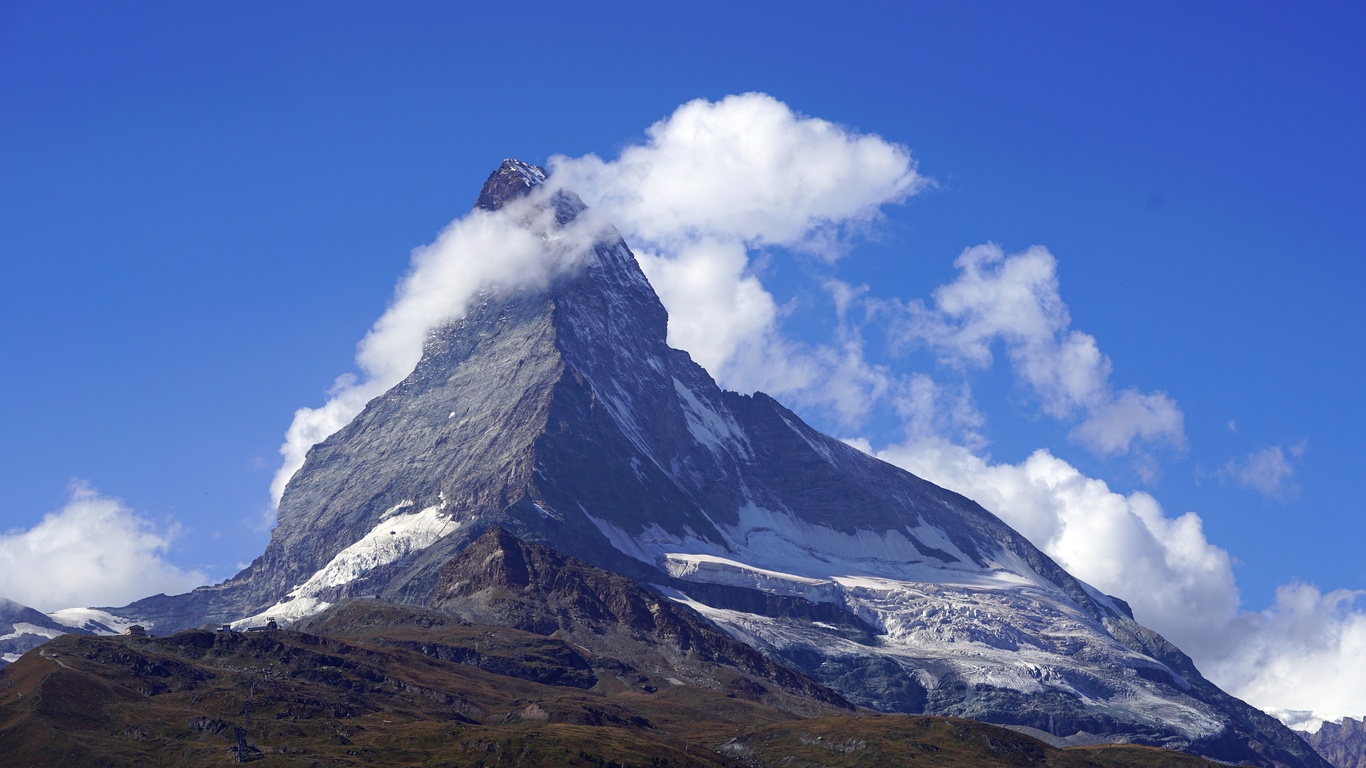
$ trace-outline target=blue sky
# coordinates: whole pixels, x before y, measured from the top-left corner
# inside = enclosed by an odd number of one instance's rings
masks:
[[[354,368],[356,345],[389,304],[411,253],[468,209],[484,177],[506,156],[544,164],[553,156],[615,158],[685,103],[760,91],[792,111],[907,148],[931,186],[881,206],[881,218],[842,229],[844,254],[836,261],[779,244],[750,248],[749,269],[782,308],[782,337],[817,348],[856,336],[867,365],[900,382],[923,373],[949,393],[969,391],[980,422],[969,452],[988,466],[1020,468],[1038,449],[1122,496],[1150,494],[1170,521],[1194,512],[1207,543],[1225,552],[1247,622],[1278,605],[1277,589],[1302,581],[1323,591],[1366,589],[1366,496],[1355,476],[1362,463],[1363,257],[1359,223],[1366,206],[1366,56],[1359,46],[1366,14],[1345,4],[1271,6],[941,4],[922,8],[791,4],[785,13],[702,4],[679,9],[522,3],[503,8],[258,3],[208,9],[172,4],[10,4],[0,6],[0,308],[4,439],[0,441],[0,530],[27,547],[44,516],[82,503],[115,505],[168,568],[221,580],[263,550],[279,446],[297,408],[321,406],[335,377]],[[1046,247],[1072,330],[1089,335],[1109,362],[1108,391],[1163,395],[1181,414],[1180,432],[1108,453],[1075,438],[1085,412],[1057,416],[1012,363],[1005,336],[993,340],[990,365],[969,364],[921,334],[905,341],[906,307],[935,311],[935,290],[960,278],[959,253],[987,242],[1008,256]],[[852,420],[811,398],[799,411],[816,425],[885,453],[913,442],[891,397]],[[1348,596],[1321,610],[1326,633],[1360,630]],[[865,289],[839,323],[830,282]],[[962,423],[934,436],[962,447]],[[1324,706],[1366,706],[1366,702],[1328,697]],[[1252,680],[1243,695],[1266,695]]]

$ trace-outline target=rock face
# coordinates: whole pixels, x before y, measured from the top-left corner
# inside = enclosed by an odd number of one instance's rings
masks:
[[[716,687],[716,667],[727,669],[725,688],[729,693],[763,700],[787,711],[809,711],[811,700],[831,711],[853,711],[855,707],[833,691],[770,659],[722,631],[693,610],[672,601],[630,579],[541,546],[522,541],[498,526],[471,544],[442,568],[432,605],[445,613],[472,623],[504,626],[560,638],[602,657],[610,657],[634,670],[668,675],[700,687]]]
[[[1366,718],[1360,719],[1344,717],[1341,723],[1325,722],[1317,732],[1303,734],[1305,740],[1324,758],[1336,768],[1366,768]]]
[[[811,676],[856,704],[892,711],[952,715],[1042,730],[1062,739],[1131,741],[1259,765],[1324,766],[1323,762],[1284,726],[1204,681],[1187,656],[1133,620],[1126,606],[1078,581],[983,507],[816,432],[771,397],[724,392],[686,353],[666,346],[666,313],[623,240],[611,231],[593,240],[576,269],[539,290],[487,294],[429,338],[422,359],[407,379],[371,402],[349,425],[312,449],[282,495],[278,525],[264,554],[230,581],[176,597],[155,596],[116,611],[165,631],[212,622],[294,621],[359,594],[420,606],[458,593],[450,560],[493,526],[640,583],[694,609],[738,640]],[[478,205],[538,227],[549,249],[582,222],[584,206],[572,193],[550,190],[542,169],[508,160],[486,183]]]

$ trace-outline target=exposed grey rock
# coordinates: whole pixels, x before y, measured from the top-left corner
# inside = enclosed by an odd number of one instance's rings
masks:
[[[1324,758],[1336,768],[1366,768],[1366,718],[1358,719],[1344,717],[1341,723],[1324,722],[1317,732],[1302,734],[1305,740]]]

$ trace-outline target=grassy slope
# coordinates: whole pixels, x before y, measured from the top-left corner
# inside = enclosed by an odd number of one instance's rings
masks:
[[[797,719],[753,698],[632,673],[622,675],[594,666],[598,681],[592,688],[536,683],[381,643],[376,636],[361,642],[282,631],[247,635],[186,632],[167,638],[96,638],[64,635],[0,672],[0,763],[37,766],[215,766],[231,763],[239,727],[257,765],[452,766],[662,765],[681,766],[1212,766],[1187,755],[1134,747],[1058,750],[1011,731],[974,722],[941,718],[866,715]],[[401,642],[479,643],[481,653],[533,660],[536,667],[555,664],[564,651],[547,638],[495,627],[433,628],[434,636],[406,626]]]

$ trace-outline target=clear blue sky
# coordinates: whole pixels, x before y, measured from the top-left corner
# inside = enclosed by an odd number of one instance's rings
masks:
[[[335,375],[351,369],[356,343],[385,308],[410,253],[471,205],[481,181],[506,156],[544,163],[552,154],[612,156],[685,101],[762,90],[797,110],[907,146],[937,186],[899,207],[839,265],[841,278],[884,298],[919,299],[955,277],[954,256],[988,240],[1013,253],[1039,243],[1053,252],[1070,317],[1112,359],[1114,386],[1166,392],[1184,411],[1187,449],[1156,454],[1157,478],[1145,481],[1128,457],[1097,457],[1067,440],[1068,427],[1041,416],[1004,370],[975,379],[993,461],[1018,462],[1042,446],[1119,491],[1150,491],[1170,515],[1196,511],[1211,542],[1231,552],[1246,608],[1264,608],[1276,586],[1301,578],[1326,589],[1366,589],[1363,402],[1366,175],[1366,13],[1356,4],[883,4],[840,10],[825,2],[769,6],[608,4],[50,3],[0,3],[0,422],[0,529],[26,529],[67,502],[69,482],[79,478],[151,519],[183,526],[168,558],[220,580],[260,553],[269,534],[259,528],[281,439],[296,407],[320,405]],[[1228,463],[1279,445],[1292,471],[1279,494],[1265,495],[1234,481]],[[813,266],[773,267],[765,281],[780,300],[802,296]],[[859,430],[876,445],[894,438],[875,420]],[[829,330],[793,319],[792,332],[818,337]]]

